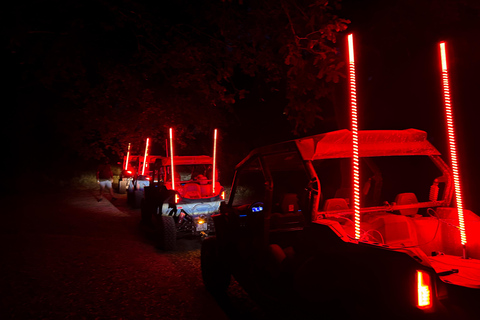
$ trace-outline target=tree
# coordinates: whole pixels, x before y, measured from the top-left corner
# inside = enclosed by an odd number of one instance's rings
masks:
[[[338,2],[297,0],[233,1],[212,0],[204,2],[176,1],[168,5],[140,1],[82,1],[34,3],[13,8],[17,25],[10,34],[10,48],[22,65],[20,72],[30,85],[41,87],[55,97],[46,108],[57,114],[55,124],[66,138],[64,144],[86,157],[98,157],[104,154],[121,154],[129,141],[140,146],[147,136],[160,141],[165,139],[168,127],[174,126],[185,142],[196,137],[198,133],[207,132],[231,118],[235,103],[249,96],[249,87],[253,81],[271,91],[283,92],[289,103],[281,109],[294,124],[294,132],[300,133],[313,126],[316,120],[321,118],[321,98],[329,96],[333,85],[342,75],[343,64],[336,48],[337,35],[345,29],[349,21],[340,18],[334,13],[340,9]]]

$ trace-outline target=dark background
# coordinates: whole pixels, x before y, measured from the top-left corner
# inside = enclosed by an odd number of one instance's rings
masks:
[[[347,14],[353,14],[349,31],[355,33],[356,39],[357,84],[360,128],[369,129],[396,129],[415,128],[427,131],[429,139],[444,156],[444,160],[449,161],[441,81],[438,42],[446,41],[449,61],[450,85],[461,176],[465,206],[479,213],[480,205],[476,200],[480,171],[477,164],[480,160],[480,152],[478,148],[478,104],[477,99],[479,84],[477,74],[480,69],[478,33],[480,26],[478,16],[478,6],[466,1],[456,3],[465,5],[462,9],[440,1],[436,3],[438,7],[432,6],[433,2],[425,1],[343,1]],[[368,9],[363,5],[368,3]]]
[[[438,41],[447,41],[452,99],[455,119],[461,175],[466,206],[480,212],[480,204],[475,203],[478,186],[480,153],[477,146],[477,98],[479,85],[478,74],[480,70],[479,5],[476,1],[425,0],[367,1],[344,0],[337,15],[351,21],[347,29],[339,34],[337,44],[340,56],[345,58],[347,33],[355,34],[358,102],[360,129],[396,129],[415,128],[427,131],[431,142],[449,159],[443,110],[438,51]],[[68,24],[70,15],[62,11],[66,6],[54,1],[26,1],[6,6],[2,34],[6,44],[2,49],[5,56],[4,63],[5,94],[2,133],[4,149],[2,159],[9,183],[2,186],[9,191],[20,188],[16,181],[47,182],[54,186],[59,176],[70,176],[93,169],[99,159],[85,159],[70,150],[58,126],[68,121],[62,121],[68,104],[62,105],[62,98],[45,89],[41,83],[42,76],[32,71],[36,79],[24,77],[25,69],[36,65],[20,59],[12,47],[12,39],[18,39],[29,31],[21,22],[44,17],[46,24],[53,17],[62,23]],[[284,93],[280,91],[265,93],[255,81],[246,78],[245,85],[251,93],[235,103],[229,116],[236,119],[234,127],[226,120],[220,127],[219,157],[223,167],[222,184],[228,185],[231,180],[234,166],[254,147],[307,135],[348,127],[348,89],[346,80],[342,79],[336,86],[333,103],[323,110],[324,119],[317,126],[297,135],[292,134],[293,124],[282,114],[287,101]],[[196,143],[179,146],[179,154],[205,153],[210,147],[211,139],[208,135],[198,133]],[[128,38],[121,35],[100,45],[105,52],[116,51],[128,55]],[[163,154],[163,141],[159,138],[152,153]],[[139,1],[147,7],[168,6],[163,3]],[[189,18],[178,10],[178,16],[172,16],[171,20]],[[45,63],[48,57],[37,57],[36,63]],[[92,17],[101,17],[105,12],[90,13]]]

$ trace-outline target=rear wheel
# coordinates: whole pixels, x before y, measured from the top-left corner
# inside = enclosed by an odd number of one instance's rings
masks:
[[[224,294],[230,285],[231,275],[221,258],[218,248],[218,244],[216,236],[206,238],[202,243],[201,250],[201,268],[203,281],[205,286],[208,291],[215,295]]]
[[[118,193],[121,194],[125,194],[126,192],[127,181],[125,180],[121,180],[120,182],[119,180],[118,189]]]
[[[152,215],[155,214],[154,210],[150,204],[149,206],[146,202],[145,198],[144,197],[141,201],[141,206],[140,204],[141,212],[141,219],[142,223],[149,224],[153,223],[152,222]]]
[[[127,202],[129,206],[134,207],[134,195],[133,191],[127,191]]]

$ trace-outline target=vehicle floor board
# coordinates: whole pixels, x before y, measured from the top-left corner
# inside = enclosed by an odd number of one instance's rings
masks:
[[[480,288],[480,260],[476,259],[465,259],[459,256],[445,255],[430,256],[429,258],[430,263],[437,273],[446,272],[456,268],[459,271],[440,277],[445,282],[468,287],[473,288]]]

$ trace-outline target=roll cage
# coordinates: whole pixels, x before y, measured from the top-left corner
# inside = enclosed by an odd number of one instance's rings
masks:
[[[237,166],[228,204],[231,208],[241,205],[236,197],[241,197],[239,178],[247,172],[259,172],[263,180],[262,187],[262,192],[256,191],[257,198],[243,204],[244,206],[256,202],[262,203],[262,211],[265,222],[265,233],[271,230],[271,219],[276,213],[275,205],[276,201],[275,196],[280,180],[275,181],[275,174],[281,164],[288,170],[296,172],[290,176],[298,176],[302,171],[305,176],[302,187],[297,189],[297,199],[299,203],[299,212],[303,217],[303,225],[307,224],[320,219],[347,216],[353,213],[352,209],[347,206],[340,206],[337,210],[318,208],[326,199],[322,199],[322,182],[313,166],[315,161],[331,159],[348,159],[351,155],[351,133],[347,130],[340,130],[305,138],[299,139],[255,149]],[[362,206],[361,213],[388,212],[418,208],[445,207],[451,205],[453,197],[453,187],[451,170],[441,158],[439,152],[427,141],[425,132],[413,129],[393,130],[360,131],[360,153],[362,158],[373,173],[374,185],[373,189],[374,197],[379,198],[381,186],[381,172],[369,158],[396,156],[427,156],[441,173],[432,183],[428,201],[406,204],[398,204],[394,202],[371,206]],[[440,199],[434,190],[443,184]],[[288,157],[295,157],[299,160],[294,164],[287,161]],[[277,157],[279,161],[268,161]],[[377,198],[373,203],[379,203]]]

